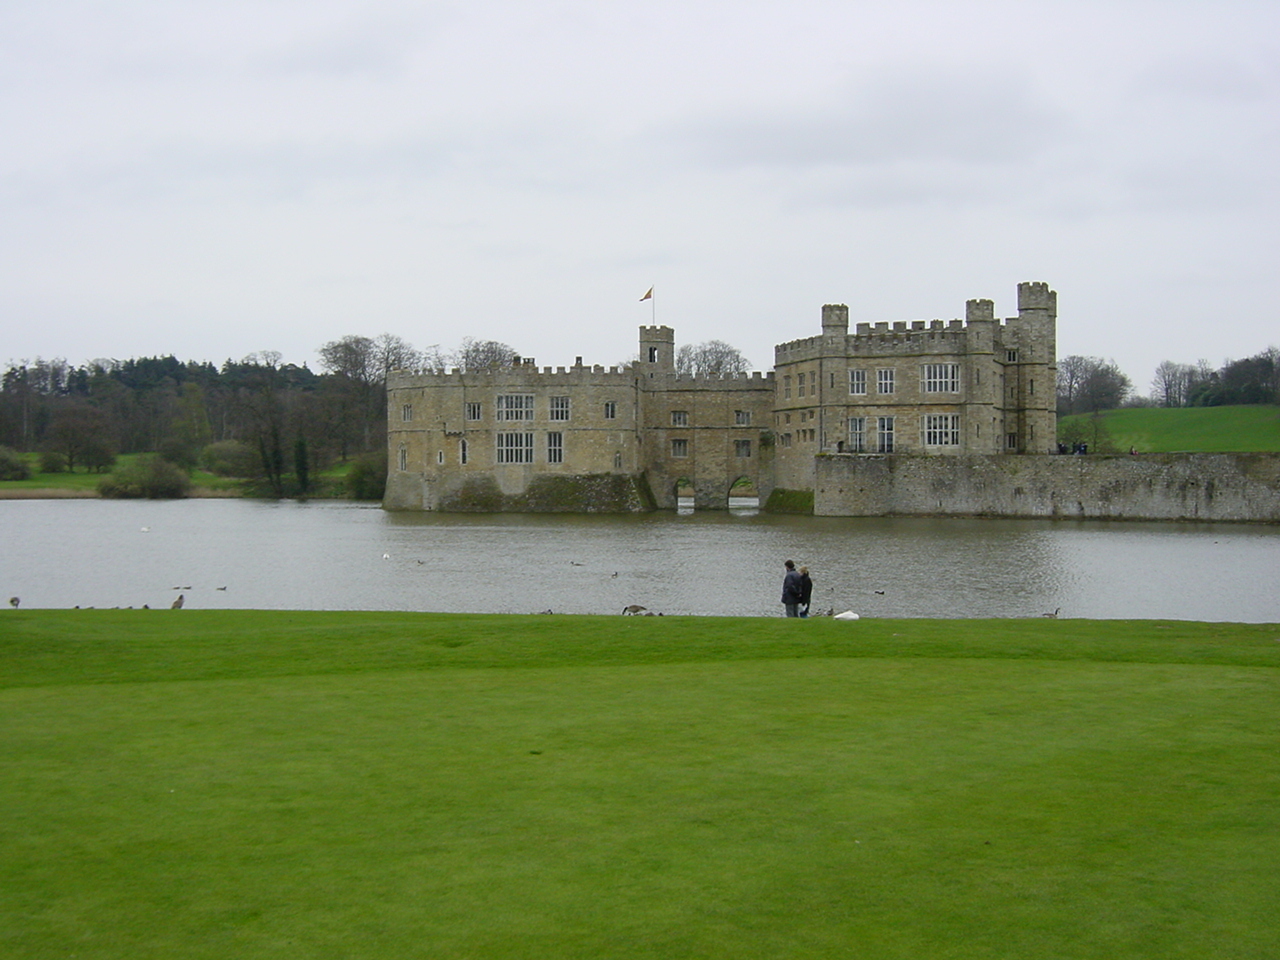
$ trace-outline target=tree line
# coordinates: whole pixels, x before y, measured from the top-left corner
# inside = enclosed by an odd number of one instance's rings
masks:
[[[1057,412],[1061,415],[1092,413],[1129,406],[1191,407],[1248,404],[1280,404],[1280,348],[1271,347],[1258,354],[1241,360],[1232,360],[1215,369],[1205,359],[1193,364],[1164,361],[1156,369],[1147,398],[1136,394],[1131,380],[1113,362],[1101,358],[1072,355],[1058,360],[1057,385]]]
[[[386,383],[392,370],[441,371],[449,367],[469,369],[509,365],[519,359],[512,348],[499,342],[466,338],[455,351],[419,350],[395,334],[346,336],[319,347],[321,372],[283,361],[278,351],[264,351],[218,366],[206,361],[180,361],[172,355],[120,360],[97,360],[74,367],[63,359],[10,362],[0,378],[0,446],[26,453],[39,451],[44,470],[108,470],[119,454],[147,453],[187,471],[199,465],[216,473],[253,479],[276,497],[308,493],[315,473],[337,462],[356,460],[368,464],[365,472],[375,484],[385,479]]]

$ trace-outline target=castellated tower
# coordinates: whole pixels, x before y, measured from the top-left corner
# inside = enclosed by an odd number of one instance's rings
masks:
[[[642,370],[648,373],[673,373],[675,369],[675,349],[674,344],[675,336],[673,328],[666,326],[641,326],[639,332],[639,359]]]
[[[835,337],[842,338],[848,335],[848,306],[843,304],[827,304],[822,307],[822,332],[824,337]]]
[[[1018,284],[1018,314],[1025,331],[1029,336],[1031,355],[1028,359],[1043,363],[1056,364],[1056,326],[1057,312],[1056,291],[1051,290],[1047,284],[1042,282],[1026,282]]]
[[[1057,294],[1044,282],[1025,282],[1017,284],[1018,318],[1007,323],[1009,339],[1017,349],[1017,366],[1010,370],[1010,382],[1016,383],[1020,410],[1021,449],[1036,453],[1052,452],[1056,447],[1056,336]]]

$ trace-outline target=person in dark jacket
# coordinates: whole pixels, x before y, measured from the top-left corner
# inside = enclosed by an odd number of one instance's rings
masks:
[[[801,582],[800,575],[796,570],[793,560],[786,560],[784,564],[786,571],[784,578],[781,601],[784,605],[786,617],[797,617],[801,594]]]
[[[801,618],[808,617],[813,586],[813,582],[810,576],[807,566],[799,566],[800,592],[799,615]]]

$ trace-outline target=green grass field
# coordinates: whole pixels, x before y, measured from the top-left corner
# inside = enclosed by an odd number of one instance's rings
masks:
[[[714,958],[1273,958],[1280,954],[1280,689],[1280,626],[1141,622],[541,617],[350,613],[5,610],[0,618],[0,837],[0,956],[7,958]]]
[[[20,496],[24,493],[52,491],[65,496],[97,496],[98,482],[112,471],[90,472],[81,469],[51,473],[40,472],[40,455],[32,453],[24,455],[31,467],[31,476],[25,481],[0,481],[0,497],[11,491],[10,495]],[[201,469],[197,469],[190,472],[193,496],[228,496],[245,495],[246,483],[238,478],[222,477]],[[344,481],[351,466],[349,462],[336,464],[315,473],[313,480],[316,490],[310,495],[314,498],[345,496]],[[136,460],[139,454],[124,454],[117,457],[116,466],[122,467]]]
[[[1104,412],[1103,421],[1115,450],[1126,453],[1131,447],[1142,453],[1192,452],[1280,452],[1280,406],[1244,405],[1200,408],[1128,408]],[[1073,423],[1078,423],[1087,437],[1092,431],[1090,414],[1059,418],[1059,436],[1063,437]]]

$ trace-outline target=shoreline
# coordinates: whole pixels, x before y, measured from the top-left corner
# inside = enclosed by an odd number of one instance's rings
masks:
[[[25,488],[7,489],[0,486],[0,500],[110,499],[101,496],[96,490],[90,489],[60,488]],[[176,499],[222,499],[245,498],[241,492],[229,490],[218,490],[199,486],[186,496]]]

